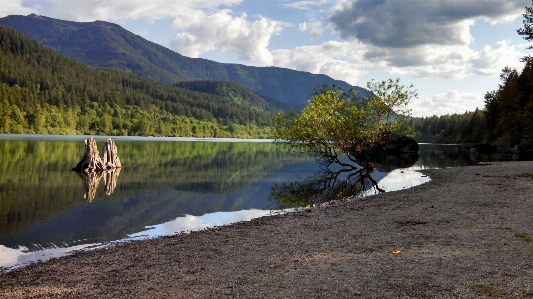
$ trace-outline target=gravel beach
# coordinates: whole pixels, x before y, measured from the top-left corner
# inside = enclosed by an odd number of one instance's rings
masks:
[[[422,171],[431,178],[431,182],[410,189],[371,196],[359,201],[339,203],[295,213],[265,217],[218,228],[168,237],[126,243],[103,249],[81,253],[33,265],[0,275],[0,298],[308,298],[533,298],[533,162],[509,162],[480,166]]]

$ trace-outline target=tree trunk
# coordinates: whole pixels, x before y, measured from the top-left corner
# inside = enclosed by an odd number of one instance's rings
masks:
[[[83,157],[80,161],[72,170],[76,171],[81,172],[89,173],[100,172],[111,169],[121,168],[121,164],[117,152],[117,148],[113,140],[107,139],[102,150],[103,152],[102,157],[100,157],[95,140],[91,136],[91,138],[85,140],[85,149]]]
[[[105,169],[110,169],[121,168],[121,165],[120,160],[117,153],[117,148],[115,142],[111,139],[107,139],[102,150],[103,151],[102,156],[102,162]]]

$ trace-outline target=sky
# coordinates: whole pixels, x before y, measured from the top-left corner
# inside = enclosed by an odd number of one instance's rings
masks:
[[[499,88],[501,68],[508,66],[521,71],[523,64],[519,59],[533,51],[527,49],[529,43],[515,32],[523,26],[523,15],[526,6],[532,6],[531,0],[285,0],[34,0],[2,0],[0,4],[0,16],[36,14],[64,20],[87,22],[103,20],[115,23],[134,33],[186,56],[204,58],[225,63],[235,63],[256,66],[274,66],[326,75],[353,85],[366,87],[367,82],[399,78],[403,85],[414,85],[419,97],[410,101],[413,117],[462,113],[484,107],[484,94]]]

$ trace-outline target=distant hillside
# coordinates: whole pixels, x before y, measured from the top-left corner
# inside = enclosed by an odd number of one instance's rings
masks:
[[[285,110],[289,109],[288,105],[268,97],[261,96],[249,88],[241,84],[229,81],[211,80],[196,80],[194,81],[187,81],[176,83],[175,86],[193,91],[207,93],[228,98],[235,102],[252,107],[252,108],[271,113],[276,113],[280,112],[280,109]]]
[[[271,118],[275,108],[255,98],[252,104],[243,97],[239,102],[230,97],[216,95],[193,91],[154,81],[116,70],[93,68],[58,53],[8,27],[0,26],[0,133],[41,133],[70,134],[132,135],[183,136],[212,137],[256,137],[265,121]],[[270,109],[260,109],[261,105]],[[246,88],[240,87],[243,94]]]
[[[112,68],[130,72],[137,75],[157,81],[174,84],[183,81],[203,79],[231,81],[239,83],[252,89],[261,95],[269,97],[288,104],[297,109],[301,108],[311,96],[314,88],[318,85],[327,84],[334,84],[346,90],[353,88],[345,82],[333,79],[325,75],[304,72],[275,67],[254,67],[235,64],[225,64],[202,59],[195,59],[186,57],[149,41],[126,30],[120,26],[109,22],[99,21],[83,23],[59,20],[33,14],[26,16],[8,16],[0,19],[0,24],[10,27],[48,46],[65,55],[91,66]]]

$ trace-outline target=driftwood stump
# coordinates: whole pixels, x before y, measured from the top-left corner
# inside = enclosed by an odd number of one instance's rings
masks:
[[[107,139],[102,150],[103,151],[102,156],[102,163],[105,169],[110,169],[121,168],[121,165],[120,160],[117,153],[117,148],[115,142],[111,139]]]
[[[79,172],[92,173],[96,172],[100,172],[112,169],[121,168],[121,164],[117,152],[117,148],[115,143],[112,139],[107,139],[102,150],[103,152],[102,157],[100,157],[95,140],[91,136],[91,138],[85,140],[85,149],[83,157],[80,161],[72,170]]]
[[[119,173],[121,168],[121,163],[117,151],[117,147],[115,143],[112,139],[107,139],[102,149],[102,156],[100,156],[95,141],[92,136],[90,139],[85,139],[85,148],[83,157],[80,161],[72,170],[79,172],[80,177],[84,180],[85,186],[84,198],[90,202],[95,197],[97,188],[103,176],[104,179],[104,186],[106,194],[109,195],[115,190]]]

